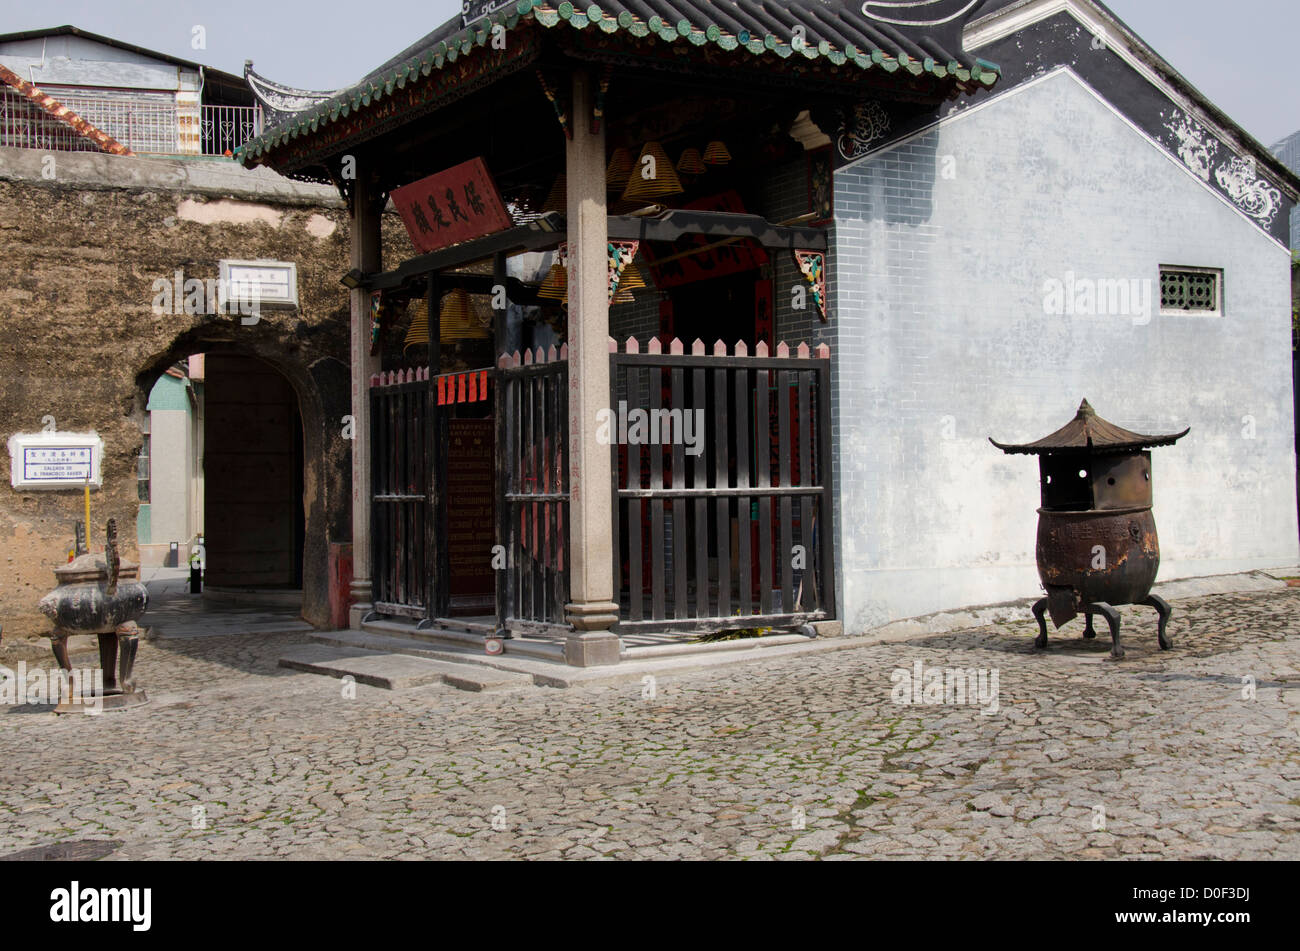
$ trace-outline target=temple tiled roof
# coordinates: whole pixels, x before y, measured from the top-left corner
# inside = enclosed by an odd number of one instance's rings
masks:
[[[366,109],[402,88],[488,46],[498,24],[508,32],[530,27],[588,29],[610,34],[622,32],[634,38],[654,37],[663,42],[715,47],[723,51],[746,50],[755,56],[783,60],[823,61],[833,66],[912,77],[929,75],[937,79],[991,86],[999,76],[996,65],[964,55],[960,48],[960,30],[944,32],[864,17],[858,4],[826,0],[789,0],[780,4],[767,0],[610,0],[580,8],[567,0],[554,6],[549,0],[516,0],[463,27],[460,18],[448,22],[342,93],[271,128],[239,149],[236,157],[250,165],[269,152]],[[972,5],[962,0],[926,0],[925,7],[953,7],[949,21]]]

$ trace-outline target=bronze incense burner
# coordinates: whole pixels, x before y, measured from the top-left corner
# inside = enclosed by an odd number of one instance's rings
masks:
[[[135,621],[146,612],[148,601],[147,587],[139,580],[138,565],[121,562],[118,555],[116,520],[109,519],[106,530],[106,548],[103,557],[88,552],[54,570],[58,586],[38,602],[40,609],[56,626],[51,634],[52,648],[59,666],[65,671],[72,672],[66,639],[73,634],[98,634],[101,667],[103,671],[103,710],[115,710],[148,702],[146,692],[135,684],[133,671],[138,645],[139,629]],[[69,703],[66,699],[56,708],[55,713],[79,711],[85,706],[81,703]]]
[[[1161,437],[1127,431],[1099,417],[1085,399],[1075,418],[1062,429],[1036,442],[1020,445],[1006,445],[989,440],[1007,454],[1039,455],[1041,496],[1036,553],[1038,570],[1046,595],[1032,607],[1040,628],[1034,647],[1045,648],[1048,641],[1045,613],[1058,629],[1081,613],[1086,614],[1085,638],[1094,638],[1093,615],[1105,616],[1111,632],[1113,659],[1124,657],[1117,606],[1133,604],[1153,607],[1159,614],[1158,641],[1164,651],[1173,646],[1166,629],[1172,609],[1163,599],[1151,593],[1159,567],[1159,543],[1152,511],[1151,447],[1173,445],[1191,430]]]

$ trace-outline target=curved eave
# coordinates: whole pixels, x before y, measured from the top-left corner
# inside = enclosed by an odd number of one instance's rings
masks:
[[[850,63],[863,71],[878,69],[890,74],[900,72],[917,77],[925,75],[991,87],[999,77],[999,67],[980,58],[967,65],[952,58],[943,63],[929,56],[922,58],[900,52],[894,55],[876,47],[867,51],[851,45],[841,49],[825,40],[804,43],[798,48],[771,33],[761,34],[744,29],[733,33],[714,22],[699,23],[683,18],[672,24],[655,15],[644,21],[630,12],[607,13],[596,3],[580,9],[567,0],[554,7],[539,0],[517,0],[516,4],[483,19],[420,52],[378,77],[371,77],[334,98],[308,110],[248,141],[234,152],[235,159],[246,165],[260,164],[266,156],[300,136],[315,133],[379,101],[409,83],[417,81],[489,44],[499,25],[507,34],[531,22],[549,29],[564,23],[577,30],[595,29],[607,34],[624,32],[637,39],[652,35],[662,42],[700,46],[711,45],[728,52],[743,48],[755,56],[774,56],[780,59],[824,60],[837,67]]]
[[[990,438],[990,443],[1007,454],[1018,455],[1081,454],[1095,455],[1134,452],[1150,448],[1155,448],[1173,445],[1190,433],[1190,427],[1181,432],[1164,436],[1132,434],[1138,438],[1131,441],[1101,444],[1070,444],[1049,442],[1050,438],[1026,444],[1002,444]]]

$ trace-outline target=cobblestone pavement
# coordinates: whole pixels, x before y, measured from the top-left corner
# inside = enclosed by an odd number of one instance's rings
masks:
[[[1031,652],[1032,624],[988,628],[661,678],[652,697],[641,683],[560,691],[535,687],[505,694],[471,694],[438,685],[393,693],[361,686],[346,700],[338,680],[277,669],[276,659],[300,634],[158,642],[142,646],[138,672],[152,703],[126,713],[60,717],[34,706],[0,711],[0,854],[79,838],[121,840],[111,859],[451,857],[689,858],[1300,858],[1300,590],[1175,602],[1173,653],[1158,652],[1150,610],[1124,608],[1128,659],[1109,662],[1105,637],[1085,643],[1076,620],[1045,654]],[[998,673],[996,704],[901,705],[893,700],[895,670],[912,672],[918,660],[926,668],[981,668]]]

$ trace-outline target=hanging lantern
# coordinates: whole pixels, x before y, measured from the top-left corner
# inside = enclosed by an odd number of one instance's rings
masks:
[[[462,287],[453,290],[443,297],[440,313],[440,342],[447,342],[470,339],[484,339],[491,336],[490,317],[486,321],[477,313],[468,293]]]
[[[557,260],[550,268],[546,277],[539,289],[538,298],[553,300],[561,300],[567,295],[567,272],[565,266]]]
[[[706,168],[699,149],[690,147],[683,151],[676,166],[678,172],[688,175],[699,175],[705,173]]]
[[[567,208],[567,187],[565,174],[561,173],[557,177],[541,208],[541,213],[556,212],[564,213]]]
[[[638,158],[632,169],[629,181],[621,196],[626,200],[637,200],[658,198],[682,192],[683,188],[668,156],[660,143],[651,141],[644,145]]]
[[[732,156],[724,143],[720,140],[714,140],[707,145],[702,157],[703,162],[709,165],[726,165],[732,160]]]
[[[629,149],[622,147],[617,147],[613,152],[606,169],[606,182],[607,190],[611,192],[621,191],[627,185],[632,169],[632,161]]]
[[[404,351],[414,346],[425,345],[429,344],[428,312],[427,299],[423,296],[411,300],[408,310],[411,315],[411,321],[404,339],[403,346]]]
[[[644,289],[648,286],[637,264],[634,261],[626,267],[620,280],[619,289],[620,293],[625,290],[629,292],[640,289]]]

